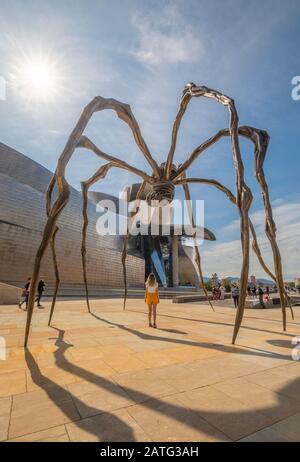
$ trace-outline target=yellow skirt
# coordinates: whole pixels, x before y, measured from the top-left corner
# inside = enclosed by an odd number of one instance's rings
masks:
[[[155,305],[159,303],[159,297],[157,293],[147,293],[146,299],[145,301],[148,305],[155,304]]]

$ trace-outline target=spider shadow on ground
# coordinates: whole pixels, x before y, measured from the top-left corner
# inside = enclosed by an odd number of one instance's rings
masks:
[[[58,333],[55,344],[58,348],[54,353],[56,366],[65,371],[70,372],[79,379],[93,384],[101,389],[120,396],[126,395],[132,399],[132,405],[137,404],[157,414],[158,424],[160,416],[170,418],[204,435],[204,439],[212,439],[217,438],[223,440],[230,438],[230,434],[226,436],[226,430],[221,430],[213,424],[214,420],[218,415],[223,415],[222,419],[229,422],[238,421],[244,422],[256,415],[258,409],[235,412],[224,412],[201,409],[194,410],[188,406],[172,403],[127,386],[120,386],[114,382],[87,370],[69,361],[64,353],[73,346],[64,340],[65,331],[53,327]],[[93,440],[100,441],[135,441],[135,437],[131,427],[112,412],[89,406],[78,397],[70,395],[77,408],[78,418],[74,420],[74,415],[65,409],[61,401],[55,401],[54,389],[65,393],[65,388],[47,377],[42,373],[36,361],[27,347],[24,355],[34,383],[45,391],[47,395],[66,416],[71,423],[91,435]],[[285,401],[289,395],[299,396],[300,379],[292,380],[290,383],[279,392],[277,404],[273,406],[272,411],[278,413],[285,412]],[[78,410],[81,406],[89,411],[89,417],[81,420]],[[270,413],[270,406],[258,410],[262,414]]]
[[[207,324],[228,326],[229,327],[233,327],[233,324],[228,322],[212,321],[200,319],[188,318],[180,316],[177,316],[160,313],[160,315],[158,316],[169,318],[180,319],[186,321],[197,322]],[[248,326],[242,325],[241,328],[244,329],[248,330],[268,333],[275,334],[279,334],[279,332],[274,331],[266,329],[262,329],[255,327]],[[291,336],[291,334],[287,332],[280,332],[280,335],[285,336]],[[135,311],[137,310],[129,309],[131,310],[126,310],[128,311],[136,313],[140,313],[140,311]],[[264,319],[259,318],[251,317],[248,319],[257,319],[261,321]],[[293,325],[298,324],[293,321]],[[244,319],[247,319],[247,316],[244,316]],[[272,319],[267,319],[268,322]]]
[[[176,329],[169,329],[157,327],[157,331],[159,331],[171,333],[178,334],[187,335],[187,332],[178,330]]]
[[[162,341],[173,344],[185,345],[190,346],[201,347],[214,350],[219,350],[223,351],[227,353],[239,353],[246,356],[257,356],[269,358],[273,358],[285,360],[289,360],[291,359],[290,355],[284,355],[257,348],[241,345],[228,345],[213,343],[205,342],[201,342],[190,340],[166,337],[153,334],[153,335],[143,332],[137,330],[116,322],[109,321],[99,316],[92,312],[89,314],[96,319],[110,326],[116,327],[120,329],[133,334],[139,338],[145,340],[149,340]],[[157,331],[157,329],[153,329],[153,331]]]
[[[73,401],[75,407],[77,412],[78,418],[74,420],[74,412],[70,407],[64,406],[62,402],[56,399],[58,392],[64,395],[66,391],[65,387],[52,380],[42,373],[34,357],[28,348],[25,348],[25,358],[27,366],[30,372],[33,383],[37,386],[45,391],[48,397],[65,415],[69,421],[68,423],[73,423],[83,430],[94,436],[97,440],[102,441],[99,438],[99,430],[92,426],[83,426],[79,409],[84,409],[85,414],[87,414],[91,417],[101,415],[104,413],[109,416],[106,422],[120,434],[122,435],[123,441],[135,441],[133,432],[131,427],[124,422],[115,415],[94,407],[89,406],[78,397],[73,396],[69,391],[69,399]],[[59,332],[55,344],[59,348],[54,352],[55,362],[58,367],[66,372],[70,372],[69,367],[72,366],[72,373],[75,374],[75,367],[65,358],[65,354],[68,349],[74,346],[64,341],[64,331],[53,328]],[[77,376],[92,383],[96,383],[99,378],[81,368],[76,367]],[[111,388],[111,383],[107,381],[107,388]],[[105,437],[105,431],[103,433]]]

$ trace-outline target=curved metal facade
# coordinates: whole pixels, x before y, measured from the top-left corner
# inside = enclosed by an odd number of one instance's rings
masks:
[[[42,231],[46,220],[45,203],[45,192],[52,175],[50,171],[22,154],[5,145],[0,142],[0,281],[18,285],[23,284],[27,277],[32,273],[34,257],[42,236]],[[87,237],[87,262],[89,283],[93,286],[114,287],[119,287],[123,285],[123,277],[118,238],[114,236],[99,236],[96,232],[96,222],[99,217],[94,202],[88,202],[89,225]],[[81,193],[71,188],[70,200],[59,219],[59,231],[56,239],[57,243],[57,255],[60,271],[62,285],[79,285],[83,284],[81,261],[81,236],[82,218],[81,214],[82,206]],[[135,287],[142,286],[144,282],[144,259],[128,254],[127,261],[128,284]],[[48,284],[54,283],[54,274],[50,248],[44,258],[40,275],[44,277]]]

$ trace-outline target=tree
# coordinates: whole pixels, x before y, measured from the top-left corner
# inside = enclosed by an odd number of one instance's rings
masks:
[[[204,283],[204,284],[207,291],[211,292],[212,290],[212,285],[210,280]]]
[[[231,292],[231,283],[229,279],[226,278],[222,280],[222,284],[224,287],[226,292]]]

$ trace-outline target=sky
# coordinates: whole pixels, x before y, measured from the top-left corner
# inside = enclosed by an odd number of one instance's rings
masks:
[[[300,75],[300,4],[298,0],[287,0],[284,4],[278,0],[194,0],[163,1],[155,0],[16,1],[1,0],[0,33],[0,75],[6,83],[6,98],[0,101],[0,141],[18,150],[53,171],[63,147],[83,108],[95,96],[112,97],[130,105],[153,157],[159,162],[165,161],[170,143],[172,125],[177,111],[182,90],[187,81],[219,90],[235,99],[241,125],[249,125],[268,130],[271,138],[265,169],[278,230],[278,239],[283,259],[284,277],[289,280],[300,275],[300,196],[299,175],[300,171],[299,138],[300,101],[294,101],[291,96],[293,77]],[[217,272],[220,277],[239,276],[241,265],[240,229],[237,210],[222,193],[207,186],[192,185],[192,199],[203,199],[205,204],[205,226],[215,233],[217,241],[204,243],[201,248],[204,275]],[[229,124],[227,109],[211,101],[194,97],[181,124],[174,162],[181,163],[195,147]],[[150,173],[149,167],[136,145],[128,127],[109,110],[94,115],[85,132],[100,149]],[[235,191],[235,179],[230,142],[227,138],[219,142],[194,162],[187,176],[213,178]],[[269,244],[264,235],[264,214],[261,194],[254,176],[253,148],[250,142],[241,140],[241,149],[245,167],[246,180],[254,195],[251,214],[266,261],[272,267],[272,257]],[[89,151],[77,149],[68,166],[66,179],[78,190],[81,182],[92,175],[102,162]],[[52,71],[47,95],[33,94],[28,84],[30,66],[41,61]],[[112,170],[110,175],[92,189],[117,194],[127,184],[139,181],[138,177],[119,170]],[[266,277],[252,254],[249,272],[259,277]],[[177,191],[177,197],[182,199],[182,191]]]

